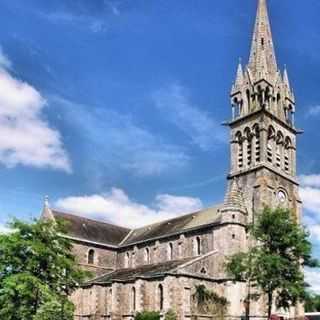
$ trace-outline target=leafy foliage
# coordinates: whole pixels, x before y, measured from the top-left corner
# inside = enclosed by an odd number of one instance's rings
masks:
[[[295,222],[290,211],[285,209],[279,208],[274,210],[266,208],[259,216],[255,225],[250,226],[249,230],[256,244],[246,253],[240,253],[232,256],[227,264],[227,269],[230,275],[234,277],[236,281],[249,281],[267,295],[268,301],[268,315],[270,316],[274,299],[278,308],[283,308],[287,309],[291,306],[295,305],[300,301],[304,301],[306,297],[306,286],[302,266],[317,267],[319,262],[312,258],[312,246],[309,240],[309,233]]]
[[[67,296],[73,292],[88,274],[78,269],[75,259],[71,252],[71,243],[59,234],[64,232],[64,226],[59,222],[38,221],[30,224],[16,220],[11,223],[12,234],[0,234],[0,318],[8,320],[69,320],[73,319],[73,306]]]
[[[135,316],[135,320],[160,320],[160,314],[159,312],[151,311],[142,311],[144,312],[140,312]]]
[[[177,320],[177,316],[174,310],[170,309],[170,311],[169,309],[165,315],[165,320]]]
[[[227,306],[228,306],[228,302],[226,298],[220,296],[214,292],[209,290],[204,286],[206,285],[198,285],[197,287],[196,285],[196,290],[193,296],[194,301],[197,306],[197,312],[204,314],[209,314],[214,315],[219,317],[223,317],[226,312]]]
[[[305,311],[308,312],[320,312],[320,295],[319,295],[308,293],[305,300]]]

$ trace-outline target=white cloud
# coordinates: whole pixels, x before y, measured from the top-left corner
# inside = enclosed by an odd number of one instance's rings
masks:
[[[320,175],[308,175],[300,176],[299,179],[302,186],[300,189],[300,195],[303,202],[303,206],[306,211],[304,215],[304,222],[310,232],[311,237],[314,242],[320,242],[320,222],[319,218],[320,208]]]
[[[61,24],[70,25],[96,33],[103,32],[107,31],[107,27],[106,23],[104,19],[92,16],[91,15],[77,14],[70,12],[64,11],[59,12],[47,13],[40,12],[40,17],[44,18],[50,22],[56,24]]]
[[[98,169],[101,171],[101,165],[105,169],[107,166],[113,172],[116,170],[123,170],[138,176],[152,176],[170,172],[176,172],[186,167],[189,163],[190,158],[181,147],[170,143],[166,143],[160,136],[142,127],[137,125],[133,119],[107,109],[98,109],[93,106],[85,106],[57,97],[52,97],[52,102],[62,107],[62,111],[69,126],[74,126],[83,137],[83,147],[90,149],[86,151],[85,156],[90,157],[90,162],[94,161],[96,165],[101,164]],[[95,152],[99,149],[99,153]]]
[[[320,242],[320,223],[315,219],[314,215],[306,214],[305,213],[303,220],[304,223],[307,227],[310,233],[311,239],[315,242]]]
[[[320,187],[320,175],[316,174],[312,174],[314,175],[303,175],[299,176],[299,179],[301,186],[307,187]]]
[[[0,68],[9,69],[11,68],[12,64],[8,57],[4,54],[2,49],[0,46]]]
[[[46,101],[37,90],[28,84],[12,77],[6,69],[0,68],[0,162],[8,167],[14,167],[20,164],[40,168],[45,168],[45,167],[63,170],[70,172],[71,168],[68,157],[63,147],[59,132],[50,128],[48,123],[42,117],[42,111],[46,105]]]
[[[185,197],[181,197],[165,194],[156,196],[153,206],[147,206],[139,203],[129,198],[127,194],[121,189],[114,188],[107,194],[71,197],[60,199],[56,202],[56,206],[61,209],[79,214],[91,218],[99,219],[132,228],[138,227],[178,216],[179,215],[197,211],[203,207],[201,200],[197,198]]]
[[[306,209],[311,211],[314,212],[319,212],[320,206],[320,189],[315,188],[311,187],[303,187],[301,188],[300,189],[300,194],[303,201],[303,204]]]
[[[318,294],[320,294],[320,271],[318,270],[314,270],[306,269],[305,272],[305,279],[307,283],[311,286],[311,290]]]
[[[320,105],[316,105],[309,107],[309,109],[307,115],[310,116],[316,116],[320,114]]]
[[[160,90],[153,94],[153,99],[157,108],[163,113],[165,117],[182,131],[186,135],[191,138],[193,144],[199,146],[202,150],[207,151],[213,148],[218,144],[223,143],[227,141],[223,128],[208,114],[203,111],[197,106],[193,104],[189,99],[185,88],[180,85],[174,84]]]

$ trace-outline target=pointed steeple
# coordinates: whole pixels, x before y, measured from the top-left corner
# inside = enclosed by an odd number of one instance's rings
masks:
[[[261,71],[261,66],[265,64],[264,59],[266,59],[267,70],[264,71],[273,77],[276,73],[278,69],[275,54],[274,47],[271,30],[270,21],[269,19],[266,0],[259,0],[258,5],[257,14],[251,49],[249,63],[248,67],[251,71],[257,80]]]
[[[242,66],[241,59],[239,59],[239,62],[237,70],[236,79],[234,84],[232,88],[232,94],[240,90],[243,84],[244,79],[243,70]]]
[[[53,213],[50,207],[49,198],[48,196],[45,196],[44,204],[41,216],[41,219],[48,220],[55,220]]]
[[[291,91],[290,88],[290,84],[288,74],[286,66],[284,70],[283,80],[284,84],[289,91]]]

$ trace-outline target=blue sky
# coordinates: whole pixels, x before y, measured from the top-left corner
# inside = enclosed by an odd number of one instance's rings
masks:
[[[5,224],[9,217],[16,216],[27,219],[39,216],[45,195],[49,195],[51,204],[124,224],[142,224],[223,201],[225,187],[225,178],[229,165],[228,131],[220,124],[230,118],[229,94],[239,57],[247,62],[256,8],[256,0],[197,1],[141,0],[50,0],[2,0],[0,4],[0,137],[0,224]],[[316,142],[320,137],[318,126],[320,119],[320,40],[319,1],[270,0],[269,5],[278,62],[281,69],[286,63],[297,102],[297,125],[306,131],[299,139],[298,152],[298,170],[302,183],[302,195],[305,202],[305,222],[310,226],[316,254],[320,257],[320,150]]]

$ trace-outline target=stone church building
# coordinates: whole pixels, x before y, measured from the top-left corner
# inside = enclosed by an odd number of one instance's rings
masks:
[[[204,285],[229,301],[228,315],[236,318],[245,314],[245,300],[248,290],[247,283],[233,283],[224,270],[224,263],[227,256],[237,252],[246,250],[250,244],[246,230],[247,224],[253,222],[257,213],[264,207],[284,206],[290,208],[300,222],[301,207],[296,176],[296,136],[300,133],[295,126],[295,98],[289,82],[287,71],[281,72],[277,65],[266,0],[259,0],[249,62],[244,68],[239,64],[231,94],[232,118],[227,124],[230,129],[231,166],[228,176],[228,186],[224,202],[211,208],[158,223],[131,230],[122,227],[88,219],[73,214],[61,212],[46,205],[43,211],[43,217],[52,219],[61,218],[69,222],[69,232],[64,236],[72,240],[74,252],[80,265],[94,273],[95,277],[80,288],[71,298],[76,305],[75,320],[98,320],[133,319],[136,312],[144,310],[159,310],[162,316],[170,309],[174,309],[180,319],[191,319],[194,313],[192,298],[196,285]],[[264,299],[251,304],[250,314],[258,316],[266,314]],[[290,312],[291,316],[302,315],[298,307]]]

